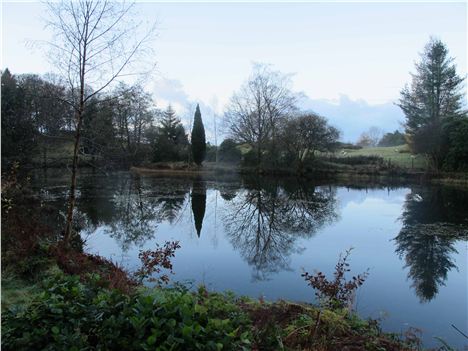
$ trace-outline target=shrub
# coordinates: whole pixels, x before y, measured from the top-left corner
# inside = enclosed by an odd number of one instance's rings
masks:
[[[207,144],[206,142],[206,150],[205,161],[210,162],[215,162],[216,160],[216,155],[218,147],[214,145],[212,145],[208,142]]]
[[[337,142],[336,145],[336,149],[343,149],[358,150],[362,149],[362,146],[360,146],[350,143],[341,142]]]
[[[315,289],[316,296],[328,307],[336,308],[351,307],[353,302],[354,294],[358,287],[362,285],[368,276],[368,271],[352,277],[350,280],[346,281],[345,274],[350,271],[349,267],[348,258],[352,249],[348,249],[344,255],[340,254],[338,262],[335,267],[334,278],[333,280],[328,280],[322,272],[317,272],[312,275],[305,271],[302,275],[309,285]]]
[[[2,349],[10,350],[154,350],[240,350],[248,348],[250,342],[249,319],[236,305],[233,297],[217,294],[209,294],[202,288],[196,294],[180,289],[163,289],[149,290],[129,295],[102,287],[102,282],[96,274],[90,278],[88,284],[82,284],[77,276],[67,276],[59,275],[46,282],[42,293],[26,308],[6,311],[2,317]]]
[[[257,155],[255,150],[253,149],[251,149],[243,155],[242,160],[242,165],[245,166],[250,167],[257,166]]]
[[[2,271],[7,269],[23,277],[31,278],[37,275],[41,269],[48,265],[48,260],[47,247],[49,243],[57,242],[58,238],[46,221],[49,218],[53,218],[53,214],[50,207],[44,205],[41,201],[31,190],[27,182],[22,182],[18,181],[17,176],[18,167],[16,164],[12,169],[11,173],[3,177],[2,182],[2,221],[1,225],[2,233],[1,237],[2,267]]]
[[[353,156],[333,157],[329,157],[327,161],[340,164],[355,165],[383,165],[385,161],[382,157],[374,155],[371,155],[367,156]]]
[[[467,140],[468,136],[468,118],[454,118],[444,124],[444,129],[446,148],[444,163],[444,170],[451,171],[468,171],[468,144]]]
[[[242,153],[241,152],[237,146],[237,144],[234,140],[230,139],[225,139],[221,144],[219,148],[219,159],[221,162],[234,163],[239,163],[242,157]]]
[[[175,255],[175,251],[180,247],[178,240],[171,242],[165,242],[164,246],[162,247],[157,246],[157,248],[153,250],[140,251],[139,256],[141,263],[141,267],[135,273],[136,278],[143,282],[143,280],[148,279],[153,282],[157,282],[157,285],[167,284],[169,281],[169,276],[165,274],[155,277],[152,275],[161,273],[162,268],[170,272],[169,273],[173,274],[172,268],[173,268],[171,260]]]

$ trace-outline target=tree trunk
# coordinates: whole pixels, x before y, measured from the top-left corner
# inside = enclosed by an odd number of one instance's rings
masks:
[[[44,142],[43,151],[43,168],[47,168],[47,146],[46,142]]]
[[[78,162],[78,155],[80,139],[81,128],[83,107],[82,105],[76,113],[77,124],[75,136],[74,149],[73,155],[72,170],[70,190],[69,200],[67,212],[67,217],[65,230],[64,237],[64,246],[68,248],[71,239],[72,231],[73,212],[75,204],[76,196],[76,178]]]
[[[259,171],[261,167],[261,149],[260,142],[258,142],[257,147],[257,165]]]

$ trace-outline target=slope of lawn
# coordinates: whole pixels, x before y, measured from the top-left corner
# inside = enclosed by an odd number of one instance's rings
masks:
[[[382,157],[385,161],[389,161],[397,166],[405,168],[412,168],[412,164],[415,169],[426,169],[427,165],[426,158],[422,155],[412,155],[409,150],[407,145],[399,145],[401,146],[387,147],[379,147],[365,148],[357,150],[351,149],[345,149],[339,150],[336,154],[337,157],[367,156],[378,156]]]

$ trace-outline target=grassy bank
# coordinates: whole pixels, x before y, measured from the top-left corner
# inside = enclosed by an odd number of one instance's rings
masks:
[[[428,182],[465,187],[468,186],[468,173],[433,172],[429,170],[426,158],[422,155],[412,155],[406,145],[392,147],[379,147],[356,149],[342,149],[332,154],[320,155],[313,163],[306,165],[300,172],[295,168],[277,166],[273,168],[268,166],[259,167],[226,163],[204,162],[203,167],[198,166],[184,162],[169,162],[147,163],[137,167],[132,167],[131,170],[138,173],[166,176],[212,177],[216,175],[233,176],[240,174],[259,174],[282,176],[300,176],[308,178],[321,177],[333,177],[339,179],[361,179],[376,178],[397,179],[401,181]],[[39,140],[37,152],[32,162],[32,167],[67,167],[71,161],[73,147],[71,136],[67,135],[62,137]],[[80,166],[89,167],[98,165],[100,161],[91,159],[90,156],[80,156]],[[244,145],[239,147],[244,155],[251,149]]]
[[[148,350],[152,349],[165,350],[374,350],[414,350],[418,343],[399,335],[384,333],[380,330],[377,321],[366,321],[345,309],[327,309],[303,303],[296,303],[284,301],[270,302],[242,297],[238,297],[231,293],[219,293],[209,292],[202,286],[196,291],[190,291],[180,286],[173,288],[138,288],[128,293],[108,288],[108,282],[95,275],[82,282],[79,277],[56,273],[37,285],[37,294],[22,303],[22,309],[4,309],[2,320],[2,347],[6,350],[25,350],[38,349],[61,350]]]
[[[262,168],[242,166],[230,164],[217,164],[213,162],[205,162],[202,167],[191,166],[185,163],[166,163],[150,164],[140,167],[132,167],[131,171],[140,174],[156,176],[201,177],[208,179],[215,179],[220,176],[225,177],[242,175],[262,175],[300,177],[319,180],[324,179],[349,182],[356,181],[388,182],[392,183],[399,182],[443,184],[453,186],[468,187],[468,173],[458,173],[440,172],[434,173],[418,169],[411,169],[399,167],[384,162],[352,164],[353,157],[335,159],[325,158],[317,160],[313,165],[308,165],[299,172],[294,168],[277,167],[273,168],[264,167]]]
[[[376,156],[381,157],[384,161],[388,161],[394,165],[406,169],[410,169],[424,171],[428,169],[428,164],[424,155],[412,155],[409,150],[407,145],[399,145],[401,146],[389,147],[377,147],[357,149],[342,149],[337,152],[337,155],[341,155],[341,157],[371,156]]]

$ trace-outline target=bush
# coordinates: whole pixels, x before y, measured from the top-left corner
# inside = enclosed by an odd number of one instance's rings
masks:
[[[6,311],[2,317],[2,349],[7,350],[151,350],[157,346],[158,350],[241,350],[250,344],[249,318],[236,305],[233,297],[217,294],[210,294],[202,288],[195,294],[182,289],[161,289],[149,290],[129,295],[102,287],[102,281],[94,274],[86,285],[80,282],[79,277],[58,275],[45,283],[44,290],[27,308]]]
[[[342,149],[359,150],[363,148],[364,147],[350,143],[337,142],[336,145],[336,149]]]
[[[242,164],[243,166],[252,167],[257,166],[257,155],[256,150],[252,149],[243,155],[242,160]]]
[[[405,135],[397,130],[396,130],[392,133],[385,133],[381,139],[380,140],[377,146],[381,147],[398,146],[406,144]]]
[[[34,278],[48,263],[48,244],[58,240],[47,220],[54,218],[54,213],[51,208],[43,204],[39,198],[34,194],[27,183],[23,184],[17,180],[18,165],[12,168],[11,174],[2,177],[2,221],[1,225],[2,233],[1,237],[2,271],[8,270],[13,273],[17,274],[21,277]]]
[[[216,160],[217,146],[213,145],[212,145],[209,143],[207,143],[206,146],[206,150],[205,161],[210,162],[215,162]]]
[[[221,162],[234,163],[239,163],[242,157],[242,154],[237,145],[232,139],[225,139],[221,144],[219,148],[219,159]]]
[[[344,254],[340,254],[339,260],[335,267],[335,271],[333,275],[333,279],[329,280],[322,272],[317,272],[314,274],[310,274],[305,271],[302,275],[311,287],[315,289],[315,294],[327,307],[334,308],[352,307],[355,292],[364,282],[368,276],[368,271],[352,277],[348,282],[345,277],[345,273],[350,272],[348,259],[352,249],[348,249]]]
[[[444,129],[446,148],[445,157],[443,166],[444,170],[451,171],[468,171],[468,144],[467,140],[468,136],[468,118],[452,118],[445,124]]]
[[[355,165],[367,165],[371,164],[376,165],[380,165],[384,164],[385,160],[382,157],[374,155],[371,155],[367,156],[353,156],[333,157],[329,157],[327,161],[340,164]]]

